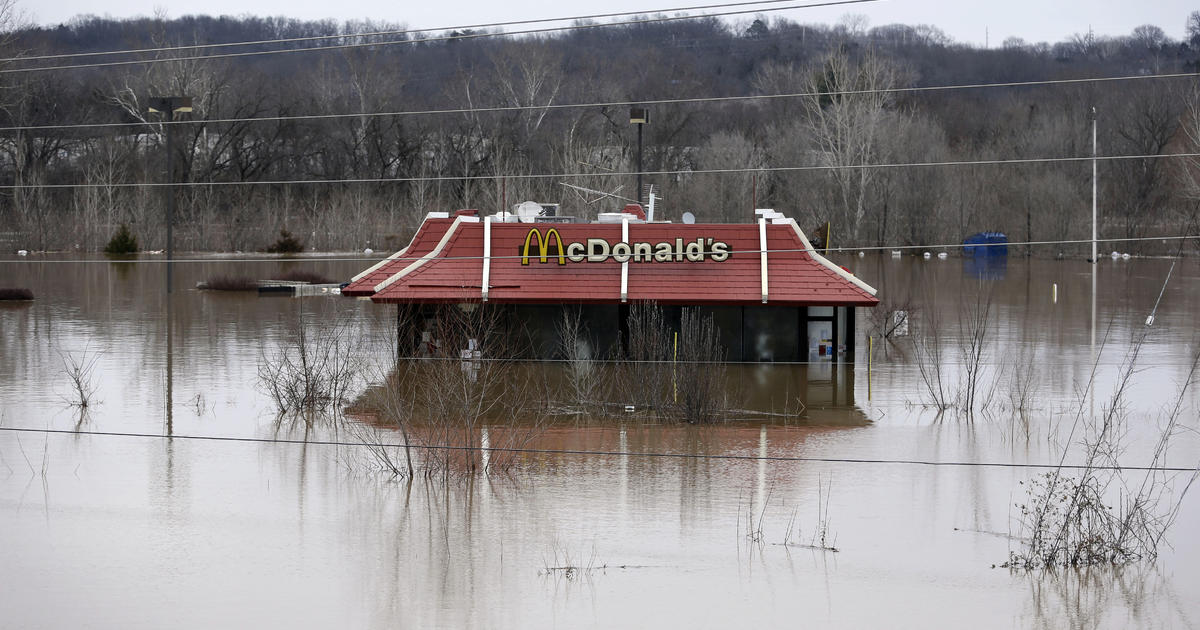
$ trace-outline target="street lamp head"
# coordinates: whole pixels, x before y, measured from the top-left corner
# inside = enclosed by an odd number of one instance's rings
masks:
[[[648,124],[649,120],[648,109],[644,107],[630,107],[630,124]]]
[[[170,114],[172,118],[178,113],[188,113],[192,112],[192,98],[187,96],[172,96],[168,97],[151,97],[149,100],[148,112],[155,113]]]

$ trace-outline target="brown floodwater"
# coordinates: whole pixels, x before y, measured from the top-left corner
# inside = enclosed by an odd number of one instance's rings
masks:
[[[191,290],[198,281],[222,274],[267,277],[294,268],[345,279],[368,264],[360,260],[265,261],[219,257],[175,265],[176,294],[167,300],[161,263],[97,261],[52,254],[0,260],[0,287],[28,287],[38,298],[31,303],[0,303],[0,428],[79,431],[84,434],[0,431],[0,626],[19,628],[98,627],[710,627],[804,625],[831,627],[1180,627],[1200,619],[1200,494],[1187,495],[1157,560],[1122,567],[1023,573],[997,568],[1020,543],[1017,510],[1025,482],[1043,469],[993,466],[928,466],[915,461],[1033,464],[1078,460],[1087,422],[1106,408],[1132,340],[1140,335],[1171,267],[1170,259],[1101,260],[1095,267],[1095,328],[1092,310],[1093,266],[1077,261],[1010,259],[1003,269],[981,271],[960,259],[848,257],[840,261],[880,290],[885,309],[909,308],[915,334],[936,319],[945,381],[953,390],[968,367],[961,357],[971,330],[961,319],[982,292],[992,295],[979,389],[987,408],[971,416],[930,408],[909,337],[867,344],[869,313],[861,311],[853,365],[729,365],[730,420],[710,426],[672,425],[638,413],[610,418],[563,416],[528,446],[605,454],[523,453],[505,473],[407,479],[384,472],[361,442],[364,435],[397,444],[401,435],[361,417],[279,417],[258,378],[261,363],[294,338],[297,320],[345,322],[375,342],[355,346],[360,355],[386,364],[394,309],[338,297],[287,298]],[[1200,266],[1184,259],[1171,272],[1124,401],[1121,464],[1145,465],[1199,345]],[[1193,468],[1200,459],[1199,395],[1194,387],[1183,394],[1182,429],[1172,440],[1167,464]],[[73,394],[63,358],[94,361],[93,402],[85,412],[69,404]],[[511,365],[511,379],[543,382],[562,375],[562,363]],[[834,553],[780,543],[810,543],[824,522]],[[1017,381],[1025,382],[1024,414],[1013,409]],[[1095,396],[1084,390],[1094,371]]]

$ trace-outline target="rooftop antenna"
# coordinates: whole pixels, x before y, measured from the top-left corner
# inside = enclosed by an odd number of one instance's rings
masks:
[[[650,185],[650,190],[648,196],[648,203],[647,216],[646,218],[647,222],[654,222],[654,212],[656,200],[661,199],[654,191],[653,185]]]
[[[618,195],[617,192],[621,190],[624,185],[620,185],[611,192],[600,191],[562,182],[559,182],[560,185],[579,192],[583,192],[598,195],[596,199],[590,200],[584,199],[584,202],[590,205],[596,202],[609,197],[628,202],[637,203],[637,200],[632,199]]]

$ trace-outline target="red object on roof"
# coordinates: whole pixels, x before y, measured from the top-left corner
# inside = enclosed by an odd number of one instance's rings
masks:
[[[372,295],[372,301],[384,303],[449,303],[482,301],[521,304],[653,302],[684,305],[753,304],[804,306],[873,306],[878,302],[871,287],[815,252],[793,220],[753,224],[580,223],[489,223],[471,216],[452,219],[427,219],[409,247],[362,274],[342,292],[348,295]],[[759,240],[764,233],[767,245],[765,274]],[[490,231],[489,256],[485,256],[485,234]],[[488,288],[484,292],[485,268]]]
[[[641,205],[636,203],[632,204],[628,204],[624,207],[623,212],[631,214],[635,216],[639,219],[645,221],[647,217]]]

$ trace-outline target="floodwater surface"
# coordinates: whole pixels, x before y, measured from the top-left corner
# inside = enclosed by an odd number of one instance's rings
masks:
[[[384,341],[355,349],[385,365],[394,309],[335,296],[292,298],[196,291],[196,282],[219,275],[269,276],[294,267],[345,279],[370,263],[352,260],[263,261],[223,258],[176,264],[174,297],[165,296],[162,263],[95,261],[50,254],[0,261],[0,287],[25,287],[37,295],[32,303],[0,303],[0,625],[16,628],[401,627],[724,627],[800,625],[831,627],[1183,627],[1200,617],[1200,494],[1186,495],[1156,559],[1114,567],[1021,572],[998,567],[1021,545],[1020,513],[1027,482],[1060,461],[1078,462],[1094,419],[1107,409],[1133,342],[1146,332],[1121,409],[1120,465],[1148,465],[1172,406],[1183,409],[1165,464],[1190,469],[1200,461],[1196,388],[1181,392],[1197,350],[1200,268],[1190,260],[1144,259],[1086,262],[1012,258],[1000,269],[981,270],[959,259],[847,258],[841,262],[881,291],[881,312],[909,311],[909,335],[880,340],[869,310],[859,309],[854,364],[729,365],[727,420],[707,427],[673,423],[638,413],[608,418],[561,416],[502,472],[408,477],[384,471],[364,441],[401,442],[401,435],[368,417],[334,414],[280,417],[259,378],[261,365],[295,338],[298,323],[343,322]],[[934,409],[913,339],[936,340],[944,385],[954,396],[970,371],[971,311],[987,307],[976,413]],[[563,363],[513,364],[509,378],[534,382],[562,375]],[[69,375],[73,365],[91,365],[91,405],[81,410]],[[1113,483],[1137,486],[1145,473],[1128,470]],[[1186,474],[1168,487],[1167,506],[1182,492]]]

